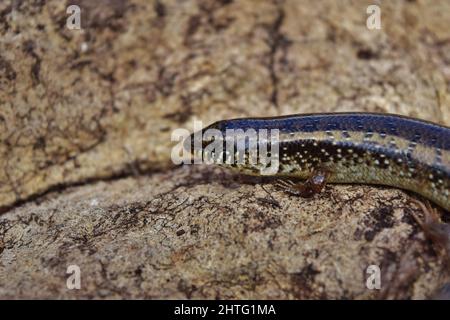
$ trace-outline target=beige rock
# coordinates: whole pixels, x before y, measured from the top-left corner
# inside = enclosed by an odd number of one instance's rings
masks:
[[[410,217],[414,207],[407,202],[408,196],[400,190],[362,186],[330,186],[325,193],[311,200],[292,198],[275,191],[266,181],[238,177],[209,167],[175,168],[170,160],[172,130],[181,127],[191,129],[194,118],[207,124],[223,118],[316,112],[367,111],[399,113],[450,125],[449,1],[398,1],[382,2],[382,30],[366,29],[366,3],[359,1],[202,1],[86,0],[74,1],[82,7],[82,30],[66,29],[66,3],[61,1],[33,2],[0,1],[0,209],[8,212],[0,217],[0,297],[137,297],[166,298],[427,298],[445,279],[440,260]],[[382,293],[365,288],[365,270],[369,264],[380,264],[385,277]],[[82,291],[70,291],[65,287],[66,269],[69,264],[78,264],[82,271]],[[263,186],[280,202],[280,208],[272,205]]]
[[[413,220],[411,213],[420,211],[410,208],[407,195],[400,190],[360,186],[329,186],[323,194],[312,199],[294,198],[276,190],[269,182],[256,178],[242,178],[208,166],[187,166],[164,173],[92,184],[69,189],[59,194],[50,194],[36,203],[31,203],[10,211],[0,218],[0,296],[8,298],[229,298],[237,299],[362,298],[428,298],[445,280],[442,262]],[[369,265],[380,265],[382,277],[382,291],[366,289]],[[68,290],[66,269],[71,265],[79,265],[81,273],[81,290]]]

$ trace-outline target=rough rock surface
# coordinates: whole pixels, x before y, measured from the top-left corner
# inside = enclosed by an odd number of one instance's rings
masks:
[[[368,1],[257,1],[208,1],[80,0],[82,30],[70,30],[65,27],[67,2],[61,1],[6,1],[0,2],[0,206],[5,213],[0,218],[0,297],[27,297],[276,298],[425,298],[447,280],[441,259],[411,218],[410,195],[395,189],[360,186],[331,186],[321,195],[309,200],[292,198],[274,190],[268,181],[235,176],[218,169],[201,166],[175,168],[170,160],[172,130],[180,127],[191,128],[194,118],[208,123],[227,117],[342,111],[368,111],[401,113],[450,125],[450,3],[446,1],[396,1],[382,2],[382,30],[367,30],[366,23]],[[382,291],[365,288],[366,269],[371,263],[382,266]],[[66,267],[72,263],[81,266],[82,290],[71,291],[66,288]]]
[[[38,203],[31,203],[10,211],[2,217],[0,227],[1,251],[0,296],[30,298],[36,297],[93,298],[258,298],[427,298],[444,281],[441,261],[412,219],[410,206],[403,191],[362,186],[329,186],[322,196],[306,200],[291,197],[274,189],[270,183],[259,179],[235,176],[218,169],[201,166],[188,166],[165,173],[93,184],[66,190],[61,195],[49,194]],[[382,291],[366,288],[367,267],[372,264],[380,266],[382,273]],[[81,290],[68,290],[66,286],[66,271],[69,265],[78,265],[81,271]]]

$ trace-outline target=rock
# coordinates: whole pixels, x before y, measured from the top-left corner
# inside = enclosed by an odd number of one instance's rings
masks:
[[[68,189],[58,194],[49,194],[37,203],[30,203],[10,211],[0,218],[0,280],[1,296],[7,298],[133,298],[281,299],[324,298],[330,299],[393,298],[427,298],[442,284],[443,263],[410,215],[421,211],[410,207],[408,196],[403,191],[358,185],[346,186],[328,186],[324,193],[311,199],[295,198],[276,190],[269,181],[256,178],[242,178],[211,166],[183,166],[170,172],[90,184]],[[71,264],[80,267],[81,290],[68,290],[66,283],[70,275],[65,272]],[[370,290],[366,286],[370,274],[366,270],[371,264],[381,268],[381,290]]]
[[[343,5],[330,1],[319,4],[313,1],[299,5],[296,0],[266,2],[257,6],[245,1],[185,1],[181,6],[177,1],[104,0],[100,1],[75,1],[81,8],[81,31],[66,28],[66,6],[62,1],[30,2],[3,1],[0,5],[0,32],[2,40],[0,44],[0,142],[0,206],[6,208],[55,188],[93,180],[132,174],[130,163],[138,171],[164,170],[170,167],[171,133],[175,128],[192,128],[193,119],[202,120],[205,125],[222,118],[316,112],[355,111],[389,112],[414,116],[443,123],[450,124],[449,91],[450,68],[445,54],[450,51],[448,40],[448,2],[383,4],[382,30],[366,29],[366,7],[362,4]]]
[[[290,197],[275,190],[269,181],[236,176],[221,170],[203,166],[175,167],[170,159],[172,131],[177,128],[192,129],[193,120],[202,120],[205,125],[223,118],[317,112],[362,111],[399,113],[450,125],[449,1],[391,2],[382,4],[382,29],[369,31],[366,26],[366,4],[325,1],[267,1],[256,6],[249,1],[155,1],[133,0],[70,1],[81,7],[81,31],[66,28],[67,4],[57,0],[32,2],[7,0],[0,3],[0,208],[5,212],[0,218],[0,297],[17,298],[83,297],[88,298],[138,297],[165,298],[425,298],[445,282],[441,258],[411,218],[412,207],[403,191],[365,186],[330,186],[324,193],[309,200]],[[366,289],[367,267],[372,264],[382,266],[382,291]],[[81,290],[67,290],[67,266],[79,265],[82,277]]]

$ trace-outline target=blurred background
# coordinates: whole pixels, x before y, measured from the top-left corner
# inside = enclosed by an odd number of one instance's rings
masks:
[[[202,120],[206,124],[225,118],[245,116],[268,116],[296,113],[353,111],[392,112],[450,124],[449,84],[450,78],[450,1],[374,1],[230,1],[152,1],[98,0],[94,1],[3,1],[0,5],[0,205],[6,206],[56,185],[121,174],[133,163],[140,170],[155,170],[170,166],[170,133],[178,127],[192,129],[192,119]],[[382,29],[367,29],[367,6],[379,3]],[[65,11],[70,4],[77,4],[81,10],[81,30],[69,29],[67,25],[70,15]]]

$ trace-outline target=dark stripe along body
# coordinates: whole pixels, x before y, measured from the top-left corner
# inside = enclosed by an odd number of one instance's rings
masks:
[[[420,120],[397,115],[365,113],[331,113],[329,114],[310,114],[265,118],[246,118],[218,121],[207,128],[217,128],[223,132],[227,129],[278,129],[280,133],[280,170],[276,175],[307,178],[315,167],[326,167],[330,172],[329,183],[359,183],[391,186],[416,192],[444,208],[450,212],[449,190],[450,186],[450,128]],[[242,172],[250,174],[258,174],[258,168],[247,165],[236,167]]]

